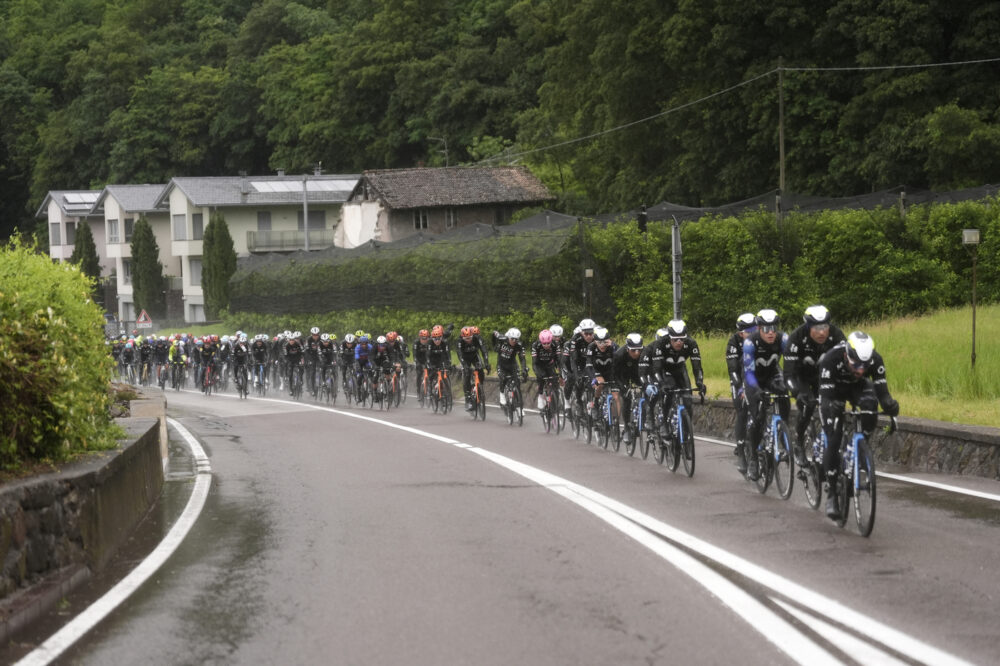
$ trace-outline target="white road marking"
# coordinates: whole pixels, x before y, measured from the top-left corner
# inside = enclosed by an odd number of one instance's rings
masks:
[[[187,442],[196,464],[197,474],[193,491],[183,512],[169,532],[151,554],[140,563],[136,568],[104,595],[49,638],[40,646],[17,662],[18,666],[31,666],[48,664],[59,656],[121,604],[159,569],[179,546],[200,514],[206,501],[211,483],[211,470],[209,460],[199,443],[178,421],[168,418],[168,422]]]

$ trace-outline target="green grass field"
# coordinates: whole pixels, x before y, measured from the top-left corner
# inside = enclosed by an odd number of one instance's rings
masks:
[[[941,311],[927,315],[852,326],[842,326],[845,333],[860,329],[873,336],[877,350],[885,360],[890,391],[901,403],[901,415],[953,422],[1000,427],[1000,304],[977,307],[976,337],[977,347],[975,371],[971,369],[972,335],[972,318],[971,307]],[[725,362],[725,345],[729,335],[698,336],[709,393],[716,396],[729,396],[729,387]],[[795,327],[787,322],[788,330]]]

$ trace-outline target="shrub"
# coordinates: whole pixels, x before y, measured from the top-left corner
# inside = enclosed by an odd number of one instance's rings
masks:
[[[71,264],[57,264],[15,240],[0,252],[0,385],[4,390],[4,398],[0,405],[0,468],[11,469],[29,460],[64,459],[72,453],[113,446],[116,430],[110,423],[107,391],[112,362],[104,344],[102,310],[89,298],[94,283]]]

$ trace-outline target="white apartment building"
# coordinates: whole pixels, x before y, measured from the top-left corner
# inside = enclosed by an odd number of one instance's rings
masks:
[[[151,185],[109,185],[102,191],[93,204],[92,214],[101,216],[104,221],[107,257],[113,264],[112,273],[117,278],[117,311],[119,319],[124,322],[135,321],[138,316],[133,301],[131,247],[132,235],[135,223],[143,215],[151,226],[159,251],[159,258],[165,277],[180,276],[180,259],[172,255],[169,211],[156,207],[156,201],[166,185],[155,184]]]
[[[100,263],[102,277],[109,275],[114,264],[107,255],[105,236],[105,227],[103,218],[92,213],[93,205],[102,192],[98,190],[70,190],[66,191],[49,191],[34,215],[38,218],[47,218],[49,234],[49,254],[52,259],[61,262],[69,260],[74,250],[77,226],[84,223],[90,225]]]

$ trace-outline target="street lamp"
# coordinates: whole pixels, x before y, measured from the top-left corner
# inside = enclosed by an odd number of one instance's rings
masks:
[[[980,241],[979,229],[963,229],[962,234],[962,243],[972,256],[972,341],[971,364],[972,369],[974,370],[976,357],[976,339],[975,335],[976,327],[976,274],[977,248]]]

